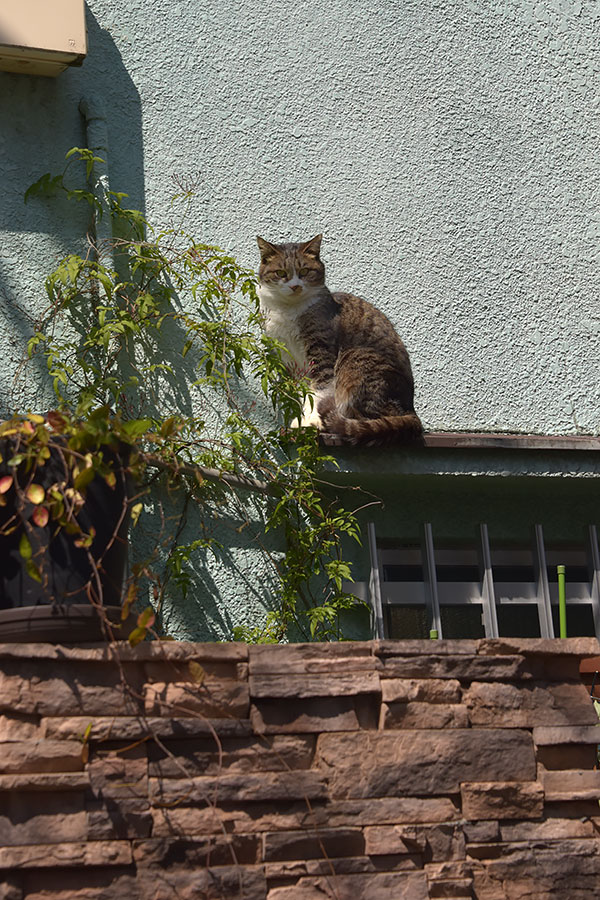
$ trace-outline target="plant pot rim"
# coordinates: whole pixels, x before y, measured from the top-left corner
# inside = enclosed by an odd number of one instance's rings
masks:
[[[0,643],[32,642],[75,643],[101,642],[112,639],[123,640],[135,626],[135,617],[130,615],[125,621],[121,621],[121,606],[105,606],[101,611],[106,617],[111,625],[112,636],[101,620],[101,613],[96,607],[89,604],[45,604],[41,603],[33,606],[16,607],[0,610]]]

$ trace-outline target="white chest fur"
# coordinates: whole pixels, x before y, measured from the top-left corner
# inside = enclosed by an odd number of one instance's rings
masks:
[[[287,349],[291,364],[296,367],[301,374],[307,374],[310,363],[306,356],[305,346],[299,324],[300,318],[307,309],[319,300],[321,293],[320,289],[305,291],[299,296],[294,294],[285,287],[279,288],[268,285],[259,285],[258,291],[261,310],[264,316],[266,333],[281,342]],[[319,400],[331,390],[331,385],[323,389],[314,391],[311,397],[307,397],[299,420],[295,424],[310,425],[321,429],[322,423],[317,408]]]
[[[267,334],[284,344],[293,363],[301,370],[305,370],[308,363],[303,339],[300,330],[299,321],[304,312],[318,300],[320,294],[315,291],[308,292],[304,291],[300,296],[294,295],[286,289],[281,290],[268,285],[260,285],[258,289],[261,310],[265,319],[265,330]]]

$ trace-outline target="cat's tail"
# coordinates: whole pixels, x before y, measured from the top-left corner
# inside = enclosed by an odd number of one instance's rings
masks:
[[[322,414],[323,426],[323,431],[344,437],[344,442],[352,445],[373,446],[380,446],[389,444],[408,445],[414,446],[423,444],[423,429],[421,421],[414,411],[398,415],[388,415],[373,419],[363,419],[347,418],[334,409]]]

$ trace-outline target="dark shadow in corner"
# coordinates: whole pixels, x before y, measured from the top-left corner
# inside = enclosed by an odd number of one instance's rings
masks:
[[[46,172],[57,173],[63,170],[66,152],[73,146],[85,146],[85,124],[79,110],[80,99],[93,94],[105,107],[109,141],[108,165],[111,189],[128,192],[130,206],[144,211],[145,203],[141,104],[140,97],[111,34],[100,26],[90,9],[86,7],[88,54],[81,67],[71,67],[56,77],[33,76],[0,72],[0,118],[3,140],[0,146],[0,169],[3,173],[3,195],[0,204],[0,231],[46,233],[58,238],[71,236],[80,216],[85,219],[85,213],[76,214],[71,204],[57,208],[57,203],[24,205],[24,194],[28,186]]]
[[[90,213],[84,204],[70,203],[61,197],[37,198],[25,205],[24,194],[28,187],[44,173],[58,174],[64,170],[66,152],[73,146],[86,146],[86,127],[78,106],[82,97],[93,95],[103,103],[106,113],[109,143],[108,162],[111,189],[129,193],[128,204],[143,211],[145,206],[141,105],[140,97],[111,34],[101,26],[91,10],[86,6],[88,54],[82,66],[70,68],[55,78],[0,72],[0,118],[3,139],[0,143],[0,170],[2,174],[2,194],[0,201],[0,352],[16,366],[22,358],[35,321],[46,305],[44,279],[64,254],[83,251]],[[16,406],[29,405],[38,399],[44,405],[44,390],[29,384],[26,398],[11,385],[14,371],[0,380],[0,415],[9,415]],[[40,382],[44,381],[44,371],[39,370]]]

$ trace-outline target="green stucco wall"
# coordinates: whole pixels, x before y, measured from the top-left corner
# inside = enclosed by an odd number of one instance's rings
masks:
[[[166,220],[178,177],[198,183],[187,226],[198,238],[230,249],[247,265],[256,264],[255,234],[272,239],[305,239],[322,230],[331,288],[356,292],[377,303],[397,325],[411,353],[417,388],[416,404],[428,430],[500,430],[563,434],[600,432],[598,362],[600,352],[598,99],[600,4],[597,0],[469,0],[369,2],[365,0],[230,2],[91,0],[87,5],[89,54],[84,64],[53,79],[0,73],[0,314],[0,407],[5,414],[15,407],[47,408],[50,395],[43,380],[13,378],[33,318],[44,305],[42,279],[62,252],[83,247],[87,212],[46,202],[23,205],[24,189],[44,172],[61,170],[66,150],[87,140],[78,102],[92,93],[103,101],[108,117],[110,187],[126,191],[154,224]],[[231,546],[231,559],[249,575],[244,591],[232,569],[217,563],[211,588],[218,611],[208,623],[192,609],[179,618],[176,630],[194,637],[226,635],[228,623],[262,615],[265,572],[257,574],[251,549]]]

